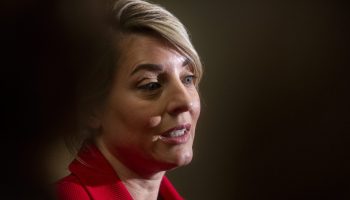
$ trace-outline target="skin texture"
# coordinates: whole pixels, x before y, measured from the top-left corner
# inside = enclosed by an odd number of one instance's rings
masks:
[[[195,83],[196,79],[194,75],[193,70],[184,57],[163,41],[152,36],[136,34],[130,34],[124,37],[119,47],[122,53],[117,68],[111,91],[105,102],[103,107],[94,117],[93,126],[99,130],[99,134],[96,139],[97,146],[115,169],[129,190],[134,190],[142,194],[142,188],[147,188],[148,193],[157,194],[161,178],[166,170],[189,164],[192,158],[192,148],[196,125],[200,112],[200,100]],[[170,129],[182,125],[190,125],[188,141],[180,144],[172,144],[165,142],[161,139],[161,134]],[[135,196],[148,196],[130,192]]]

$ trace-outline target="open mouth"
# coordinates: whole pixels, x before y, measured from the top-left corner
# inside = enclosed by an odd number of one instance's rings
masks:
[[[164,142],[170,144],[182,144],[187,142],[189,138],[190,134],[189,134],[190,132],[191,124],[184,124],[186,125],[181,125],[171,129],[161,134],[160,139]]]
[[[186,130],[185,128],[178,130],[174,130],[167,133],[161,136],[168,137],[176,137],[183,136],[185,134]]]

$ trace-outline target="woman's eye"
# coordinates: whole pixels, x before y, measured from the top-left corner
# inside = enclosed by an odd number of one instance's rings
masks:
[[[140,89],[151,91],[153,91],[158,89],[162,86],[157,82],[151,82],[146,84],[145,84],[138,87]]]
[[[194,81],[196,77],[193,75],[189,75],[187,76],[183,79],[183,83],[186,85],[190,85],[194,84]]]

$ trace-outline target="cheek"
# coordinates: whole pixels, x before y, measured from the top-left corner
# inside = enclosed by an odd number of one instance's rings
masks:
[[[155,117],[150,117],[149,120],[148,127],[151,128],[158,127],[156,126],[160,125],[162,117],[161,119],[161,116],[153,116]]]
[[[122,95],[118,100],[119,104],[115,107],[116,115],[117,116],[121,117],[124,122],[133,125],[130,127],[134,127],[136,125],[143,125],[147,124],[147,116],[149,116],[150,115],[148,106],[146,105],[141,101],[134,97],[134,95],[127,93],[126,95]]]
[[[157,110],[156,108],[151,106],[152,105],[145,104],[139,101],[137,102],[126,102],[123,107],[123,118],[124,124],[129,128],[134,130],[132,131],[146,131],[147,129],[157,127],[161,122],[161,116],[158,115],[154,112]]]
[[[127,118],[126,120],[131,123],[131,127],[141,127],[145,129],[154,128],[160,125],[162,121],[161,112],[162,114],[163,106],[163,102],[155,101],[145,100],[134,94],[128,94],[129,98],[128,99],[124,99],[122,104],[120,104],[124,114]]]

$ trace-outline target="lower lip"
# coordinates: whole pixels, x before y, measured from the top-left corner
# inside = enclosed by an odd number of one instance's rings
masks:
[[[183,144],[187,143],[188,139],[189,141],[190,135],[190,131],[186,130],[184,134],[184,135],[176,137],[165,137],[161,136],[160,139],[161,140],[165,143],[175,145]]]

